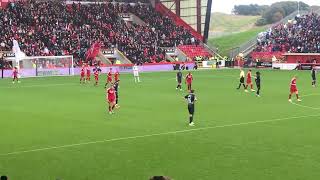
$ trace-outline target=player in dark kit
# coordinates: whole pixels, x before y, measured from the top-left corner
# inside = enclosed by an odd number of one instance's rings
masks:
[[[313,66],[311,71],[312,81],[312,86],[315,87],[316,87],[316,71],[315,66]]]
[[[181,87],[182,81],[183,76],[181,71],[180,68],[178,73],[177,71],[176,79],[178,84],[176,88],[177,90],[179,88],[181,92],[182,90],[182,85]]]
[[[257,70],[255,80],[257,88],[256,96],[259,97],[260,97],[261,82],[260,72],[258,71]]]
[[[119,104],[118,106],[119,98],[119,94],[118,90],[119,88],[119,84],[120,80],[118,80],[114,82],[113,86],[115,91],[116,99],[115,104],[115,108],[120,108]]]
[[[240,88],[242,84],[244,88],[246,91],[246,87],[244,83],[245,75],[244,71],[241,69],[240,70],[240,81],[239,85],[237,89],[241,89]]]
[[[194,126],[193,118],[195,109],[195,101],[197,101],[197,99],[194,93],[194,90],[191,90],[189,94],[184,97],[187,101],[188,105],[189,117],[189,126]]]

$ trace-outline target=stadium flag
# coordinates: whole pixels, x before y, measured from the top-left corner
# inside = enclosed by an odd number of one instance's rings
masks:
[[[92,45],[91,46],[86,53],[86,60],[94,58],[98,55],[101,49],[101,46],[99,42],[97,42]]]
[[[24,52],[22,52],[19,46],[19,45],[18,41],[14,39],[13,41],[13,45],[12,50],[15,55],[16,66],[20,67],[19,66],[19,61],[25,57],[26,56]]]

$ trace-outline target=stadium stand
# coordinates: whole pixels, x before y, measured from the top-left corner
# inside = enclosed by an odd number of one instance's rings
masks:
[[[211,55],[204,47],[196,45],[182,45],[178,46],[179,49],[186,54],[189,58],[193,59],[198,56],[201,57],[211,57]]]
[[[194,38],[189,31],[182,26],[176,25],[169,17],[163,16],[158,12],[149,4],[138,3],[134,6],[129,3],[133,0],[123,0],[124,3],[88,3],[84,4],[78,3],[69,4],[59,1],[20,1],[9,3],[8,7],[0,10],[0,27],[2,30],[0,33],[0,41],[2,49],[7,50],[11,49],[13,39],[18,40],[21,50],[29,56],[48,56],[73,55],[76,61],[84,60],[85,53],[90,46],[96,42],[102,42],[104,48],[117,48],[121,51],[134,63],[159,62],[165,60],[165,52],[159,47],[172,47],[182,45],[199,44],[199,41]],[[145,26],[123,21],[119,15],[121,13],[130,13],[134,14],[146,22]],[[194,54],[190,53],[191,57]],[[148,2],[144,0],[142,2]]]
[[[268,32],[263,33],[257,40],[258,41],[257,46],[253,52],[260,52],[275,53],[279,52],[298,53],[320,53],[320,30],[319,32],[320,24],[320,15],[313,13],[299,17],[295,17],[295,19],[284,24],[280,24],[274,27]]]

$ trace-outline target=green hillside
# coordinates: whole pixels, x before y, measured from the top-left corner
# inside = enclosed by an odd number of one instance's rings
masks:
[[[233,15],[221,13],[212,13],[210,27],[211,27],[210,31],[214,34],[227,33],[241,32],[249,30],[255,27],[255,23],[259,17],[260,16],[249,16]]]
[[[216,47],[219,48],[219,54],[223,56],[229,56],[230,49],[237,47],[255,37],[259,33],[265,30],[265,27],[257,27],[246,31],[238,33],[228,35],[215,38],[209,38],[208,44],[212,47]]]
[[[265,30],[267,27],[259,27],[255,26],[255,23],[260,16],[249,16],[235,15],[220,13],[217,12],[212,14],[211,22],[210,27],[210,34],[208,43],[210,46],[219,48],[219,54],[224,56],[228,56],[231,49],[237,47],[255,37],[259,33]]]

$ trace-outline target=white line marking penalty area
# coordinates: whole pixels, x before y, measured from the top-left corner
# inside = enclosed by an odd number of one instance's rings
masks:
[[[151,137],[166,135],[178,134],[182,133],[198,131],[205,130],[230,127],[246,125],[272,122],[283,121],[293,119],[298,119],[312,117],[319,117],[320,115],[320,114],[316,114],[318,115],[312,115],[298,116],[282,118],[273,119],[257,121],[239,123],[226,125],[213,126],[198,128],[181,130],[168,132],[158,133],[146,135],[141,135],[128,137],[124,137],[108,139],[94,141],[88,142],[78,143],[66,145],[56,146],[50,146],[41,148],[26,150],[20,151],[16,151],[5,153],[0,154],[0,158],[2,156],[16,155],[34,152],[46,151],[47,150],[60,149],[74,147],[87,145],[94,144],[112,142],[120,141],[124,140],[137,139]]]

